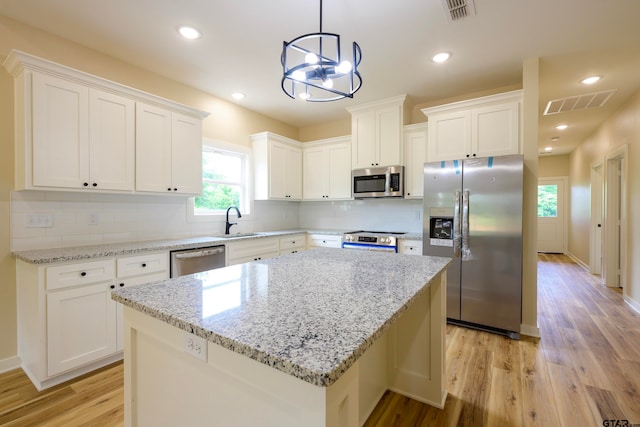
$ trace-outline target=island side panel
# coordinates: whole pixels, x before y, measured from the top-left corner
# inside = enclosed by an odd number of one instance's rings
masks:
[[[183,351],[186,332],[125,306],[125,426],[169,425],[210,426],[214,420],[216,425],[286,426],[305,427],[358,426],[358,395],[359,373],[357,362],[331,387],[317,387],[210,342],[207,346],[207,362],[200,360]]]
[[[444,363],[445,359],[446,297],[446,270],[431,280],[429,291],[421,293],[418,299],[398,320],[390,329],[388,333],[388,346],[387,373],[390,390],[438,408],[443,408],[447,394],[445,382]]]

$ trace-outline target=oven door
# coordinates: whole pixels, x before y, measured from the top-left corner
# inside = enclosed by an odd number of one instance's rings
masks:
[[[356,243],[342,242],[342,249],[348,249],[363,250],[385,252],[393,252],[397,253],[397,246],[385,246],[372,244],[360,243]]]

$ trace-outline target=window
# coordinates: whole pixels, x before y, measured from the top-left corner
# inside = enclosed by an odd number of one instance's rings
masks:
[[[538,217],[557,217],[558,213],[558,185],[538,185]]]
[[[216,146],[208,145],[203,145],[203,163],[202,167],[203,181],[202,196],[194,198],[193,207],[193,217],[199,217],[225,214],[228,206],[237,206],[244,216],[250,212],[248,180],[248,153],[243,151],[241,147],[230,147],[226,144],[216,144]]]

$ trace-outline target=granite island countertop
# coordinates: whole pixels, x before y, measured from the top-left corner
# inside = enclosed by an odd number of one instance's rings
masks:
[[[429,289],[429,282],[448,266],[450,258],[409,256],[401,257],[391,253],[320,248],[314,250],[209,271],[158,282],[139,287],[120,289],[111,293],[114,300],[150,316],[317,386],[330,386],[368,349],[421,294]]]

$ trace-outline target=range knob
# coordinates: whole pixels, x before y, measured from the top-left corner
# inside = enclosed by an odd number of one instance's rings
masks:
[[[345,240],[349,242],[353,240],[353,237],[350,235],[346,235],[345,238]]]
[[[381,243],[389,243],[390,239],[387,237],[381,237],[380,240]]]

